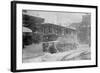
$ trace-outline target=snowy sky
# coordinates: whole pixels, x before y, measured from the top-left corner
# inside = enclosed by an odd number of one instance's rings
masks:
[[[37,11],[31,10],[27,10],[27,14],[29,15],[41,17],[45,19],[45,23],[53,23],[58,25],[67,26],[68,26],[72,23],[78,23],[82,21],[82,16],[87,14],[85,13],[81,13],[67,12],[58,12],[44,11]]]

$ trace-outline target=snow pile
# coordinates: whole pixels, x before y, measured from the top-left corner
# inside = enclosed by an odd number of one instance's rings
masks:
[[[44,55],[35,58],[31,58],[31,59],[26,60],[24,62],[67,61],[67,60],[74,60],[77,59],[77,58],[80,59],[80,60],[83,59],[81,57],[84,57],[84,55],[86,55],[86,57],[89,57],[90,58],[90,48],[86,48],[86,47],[80,47],[80,48],[78,48],[77,50],[71,50],[71,51],[59,52],[59,53],[50,54],[50,53],[44,53]],[[80,57],[80,56],[82,56]]]

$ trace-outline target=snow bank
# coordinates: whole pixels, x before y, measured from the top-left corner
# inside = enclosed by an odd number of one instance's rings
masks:
[[[24,61],[25,62],[38,62],[51,61],[58,61],[71,60],[71,59],[74,60],[72,58],[78,57],[80,54],[88,52],[87,53],[91,52],[90,51],[90,48],[82,47],[80,46],[77,50],[73,50],[69,51],[56,53],[52,54],[48,53],[44,53],[44,55],[34,58],[29,59]]]

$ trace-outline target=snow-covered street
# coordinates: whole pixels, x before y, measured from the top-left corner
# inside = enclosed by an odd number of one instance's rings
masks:
[[[32,59],[32,57],[28,59],[26,59],[22,62],[26,63],[29,62],[27,63],[32,62],[38,62],[51,61],[63,61],[76,60],[90,60],[91,58],[90,54],[91,56],[90,52],[90,48],[88,46],[84,45],[80,45],[76,50],[72,50],[63,52],[53,53],[55,54],[48,53],[44,53],[37,57],[33,57]]]

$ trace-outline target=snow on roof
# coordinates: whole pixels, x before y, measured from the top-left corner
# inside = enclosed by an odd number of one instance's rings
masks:
[[[22,31],[25,32],[32,32],[32,30],[26,27],[22,27]]]
[[[76,28],[71,26],[66,27],[74,30],[76,30]]]

